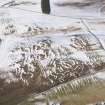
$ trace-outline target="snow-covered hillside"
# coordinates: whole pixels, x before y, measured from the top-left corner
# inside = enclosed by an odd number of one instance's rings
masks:
[[[72,80],[86,75],[90,75],[95,74],[100,79],[105,79],[104,73],[103,72],[105,68],[105,31],[104,33],[105,25],[104,4],[105,0],[51,0],[51,15],[42,14],[40,6],[40,0],[0,0],[0,79],[1,83],[0,88],[0,96],[3,95],[4,99],[7,91],[9,90],[9,93],[11,93],[11,97],[17,96],[16,98],[22,95],[28,95],[33,92],[38,93],[49,89],[60,84],[65,83]],[[5,105],[5,101],[9,101],[9,99],[3,100],[0,98],[0,105]],[[11,104],[7,103],[9,105],[13,105]],[[15,91],[20,91],[18,92]]]

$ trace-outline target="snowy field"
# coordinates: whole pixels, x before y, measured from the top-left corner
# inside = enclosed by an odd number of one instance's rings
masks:
[[[104,69],[105,71],[105,0],[51,0],[51,15],[42,14],[40,4],[40,0],[0,0],[0,80],[6,80],[4,81],[7,85],[11,85],[13,83],[19,84],[18,88],[21,88],[20,82],[22,84],[24,84],[25,89],[28,85],[33,86],[30,93],[32,93],[34,89],[34,86],[39,86],[35,88],[38,93],[49,89],[60,84],[65,83],[71,80],[87,75],[95,74],[96,78],[104,80],[105,76]],[[4,87],[0,86],[0,92],[2,93]],[[4,102],[0,101],[1,103],[0,105],[5,105],[5,100]],[[39,87],[44,87],[43,89]],[[9,105],[11,104],[6,104]]]

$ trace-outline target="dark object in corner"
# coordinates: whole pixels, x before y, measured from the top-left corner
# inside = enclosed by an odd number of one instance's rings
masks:
[[[2,41],[2,39],[0,39],[0,44]]]
[[[50,1],[48,0],[41,0],[41,6],[42,12],[46,14],[50,14],[51,9],[50,8]]]

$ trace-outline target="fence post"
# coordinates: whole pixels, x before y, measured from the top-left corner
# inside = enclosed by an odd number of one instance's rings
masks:
[[[46,14],[50,14],[51,9],[50,6],[50,0],[41,0],[41,6],[42,12]]]

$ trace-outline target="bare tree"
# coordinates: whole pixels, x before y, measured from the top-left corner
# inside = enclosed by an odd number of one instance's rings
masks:
[[[41,0],[41,4],[42,12],[46,14],[50,14],[51,9],[50,8],[50,0]]]

